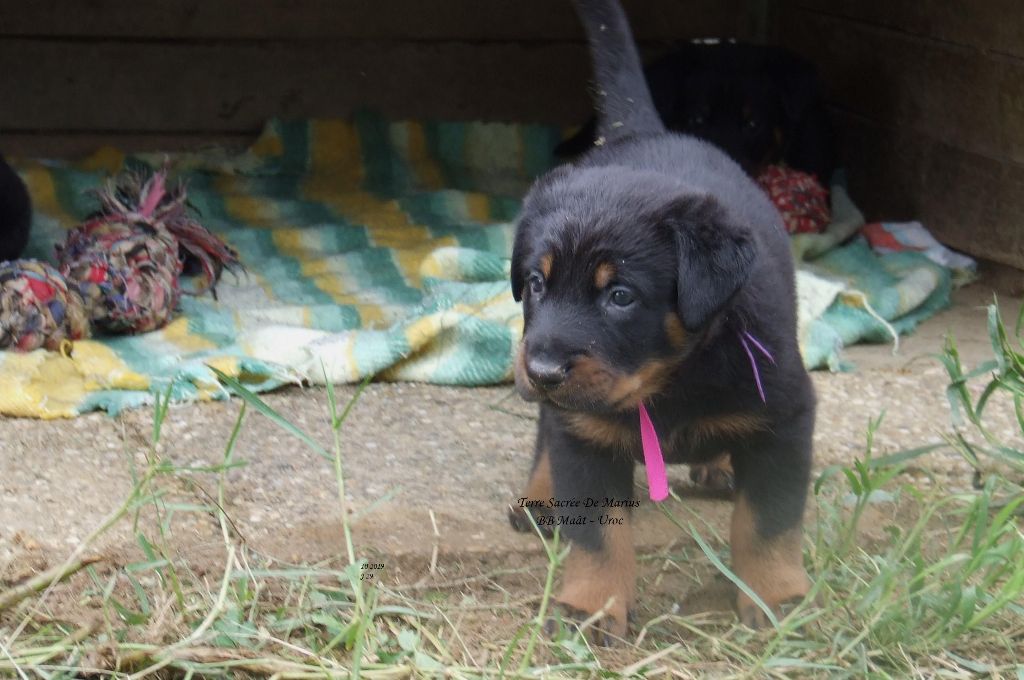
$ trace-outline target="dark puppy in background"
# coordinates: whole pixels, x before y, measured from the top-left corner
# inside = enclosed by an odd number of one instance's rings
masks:
[[[827,187],[834,168],[834,146],[832,129],[823,100],[820,83],[814,65],[784,48],[729,42],[688,44],[651,63],[644,71],[654,104],[668,130],[686,133],[715,144],[754,177],[767,165],[781,163],[816,176]],[[596,119],[591,119],[579,132],[556,148],[556,155],[574,157],[590,148],[596,139]]]
[[[523,497],[534,503],[514,503],[509,517],[515,529],[530,529],[528,511],[547,524],[559,524],[572,546],[558,600],[568,611],[584,616],[603,611],[603,631],[622,636],[634,601],[635,561],[631,523],[635,464],[643,459],[638,414],[642,403],[650,415],[668,462],[707,463],[728,455],[735,472],[735,504],[730,535],[733,569],[772,609],[806,594],[809,584],[802,563],[801,526],[810,472],[815,400],[797,345],[794,276],[788,241],[776,209],[740,167],[715,146],[689,136],[667,132],[652,104],[624,13],[616,0],[575,0],[585,26],[594,63],[598,110],[597,133],[606,140],[572,164],[555,169],[537,180],[524,201],[514,246],[511,277],[514,296],[523,302],[525,326],[514,377],[521,396],[541,403],[533,469]],[[741,591],[736,602],[742,622],[763,626],[767,616]]]
[[[31,203],[27,189],[20,178],[0,155],[0,261],[18,259],[27,245],[31,222]]]

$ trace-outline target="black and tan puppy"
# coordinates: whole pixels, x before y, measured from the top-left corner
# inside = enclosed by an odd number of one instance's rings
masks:
[[[833,134],[815,66],[794,53],[781,47],[727,42],[688,44],[658,59],[644,69],[645,78],[661,120],[669,130],[685,133],[715,144],[754,177],[767,165],[780,163],[816,176],[825,186],[829,186],[834,164]],[[558,146],[555,153],[566,158],[577,155],[592,147],[595,139],[596,119],[592,118],[578,133]]]
[[[576,0],[594,61],[600,134],[606,141],[573,164],[556,169],[538,180],[524,201],[514,247],[511,278],[514,294],[524,305],[525,331],[516,366],[516,387],[525,398],[541,402],[533,472],[522,498],[579,504],[561,508],[537,508],[538,515],[553,515],[573,545],[558,599],[565,608],[585,615],[605,610],[604,630],[623,635],[634,596],[635,564],[629,507],[634,504],[634,465],[643,460],[637,414],[641,402],[650,414],[668,462],[709,463],[728,451],[735,474],[736,497],[730,537],[733,570],[772,608],[806,594],[809,584],[802,564],[801,526],[811,463],[814,395],[797,346],[794,275],[787,238],[776,210],[737,164],[708,143],[665,130],[650,100],[624,13],[615,0]],[[764,624],[764,613],[742,593],[737,602],[741,621],[754,626]],[[515,527],[524,528],[523,505],[515,503],[511,518]]]
[[[0,261],[17,259],[23,252],[28,242],[31,220],[31,204],[28,192],[23,182],[0,155]]]

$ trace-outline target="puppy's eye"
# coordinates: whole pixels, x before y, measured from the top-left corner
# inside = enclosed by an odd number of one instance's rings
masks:
[[[627,307],[633,303],[635,299],[631,291],[623,287],[619,287],[612,290],[609,299],[612,304],[619,307]]]
[[[528,284],[531,294],[536,296],[542,294],[545,288],[545,282],[542,276],[538,273],[534,272],[528,277]]]

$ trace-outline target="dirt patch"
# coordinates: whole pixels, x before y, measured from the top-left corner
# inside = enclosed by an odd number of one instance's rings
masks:
[[[366,390],[342,431],[346,490],[353,512],[354,537],[363,554],[387,561],[386,577],[392,586],[414,585],[434,563],[433,579],[468,578],[511,563],[530,569],[520,580],[498,585],[510,601],[534,595],[545,566],[535,538],[510,531],[505,518],[506,503],[514,498],[528,471],[534,424],[533,408],[517,400],[509,387],[470,389],[404,384],[373,384]],[[0,420],[0,583],[11,583],[61,560],[124,503],[146,464],[153,414],[142,409],[114,418],[96,414],[69,421]],[[846,353],[859,369],[845,374],[814,373],[820,405],[815,441],[818,467],[850,462],[864,451],[866,423],[884,411],[887,416],[875,442],[879,454],[934,441],[949,428],[945,370],[927,355],[939,352],[944,333],[955,329],[964,359],[972,365],[989,356],[984,307],[991,299],[990,290],[975,285],[955,294],[956,304],[902,341],[898,356],[887,346],[854,347]],[[307,449],[267,419],[249,413],[233,455],[238,465],[227,472],[224,505],[236,532],[253,551],[279,564],[299,564],[339,558],[345,552],[333,464]],[[120,564],[143,559],[140,536],[160,525],[173,534],[193,568],[214,573],[222,567],[223,541],[213,513],[196,510],[215,503],[218,474],[203,470],[221,462],[241,404],[232,402],[173,406],[162,432],[159,455],[180,470],[164,487],[166,515],[157,517],[147,508],[136,523],[131,510],[89,548]],[[656,608],[722,606],[722,582],[711,570],[689,568],[697,546],[647,503],[640,510],[640,549],[646,556],[643,580]],[[327,447],[331,440],[324,390],[291,388],[266,396],[266,402]],[[688,500],[682,513],[714,533],[726,534],[729,503],[694,496],[683,469],[672,470],[672,483]],[[919,484],[964,488],[971,484],[971,469],[953,454],[937,454],[908,473]],[[1011,412],[991,412],[989,425],[998,436],[1020,437]],[[1008,319],[1020,301],[1002,301]],[[339,388],[339,400],[349,398],[353,388]],[[693,590],[692,583],[707,583],[708,593]]]

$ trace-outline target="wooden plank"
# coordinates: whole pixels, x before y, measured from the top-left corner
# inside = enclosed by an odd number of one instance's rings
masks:
[[[185,0],[154,2],[127,0],[25,0],[0,3],[0,36],[80,37],[85,38],[109,37],[179,39],[249,39],[288,38],[473,41],[582,41],[582,34],[569,2],[546,0],[443,0],[435,3],[418,0],[386,0],[372,3],[365,0]],[[755,0],[689,0],[683,3],[666,0],[624,0],[639,40],[667,40],[706,35],[735,36],[752,29]]]
[[[951,145],[902,128],[886,128],[859,117],[838,113],[837,118],[846,155],[851,195],[869,220],[919,220],[945,244],[972,255],[1019,268],[1024,266],[1024,165],[971,153]]]
[[[916,36],[931,38],[956,45],[971,47],[987,52],[1024,57],[1024,12],[1020,0],[943,0],[939,2],[923,2],[919,0],[778,0],[780,5],[801,8],[853,21],[867,23]]]
[[[980,264],[979,270],[980,278],[1001,298],[1007,297],[1018,298],[1024,297],[1024,279],[1021,268],[1009,266],[1004,264],[983,260]]]
[[[0,132],[0,147],[5,155],[12,157],[37,158],[77,158],[86,156],[102,147],[111,147],[129,152],[178,151],[193,150],[217,146],[237,150],[245,149],[255,138],[255,133],[194,133],[172,134],[70,133],[48,132],[39,134]]]
[[[779,19],[780,41],[818,63],[832,101],[843,109],[894,126],[905,127],[977,154],[1023,162],[1024,154],[1024,62],[1014,59],[989,57],[976,50],[952,46],[826,16],[798,8],[784,8]]]
[[[244,43],[94,42],[0,39],[0,73],[4,74],[4,104],[0,109],[0,129],[12,131],[171,132],[242,132],[258,130],[268,117],[345,117],[360,109],[373,109],[395,118],[478,119],[574,124],[590,113],[586,85],[589,74],[588,59],[583,45],[564,43],[533,45],[503,43],[261,42]]]

